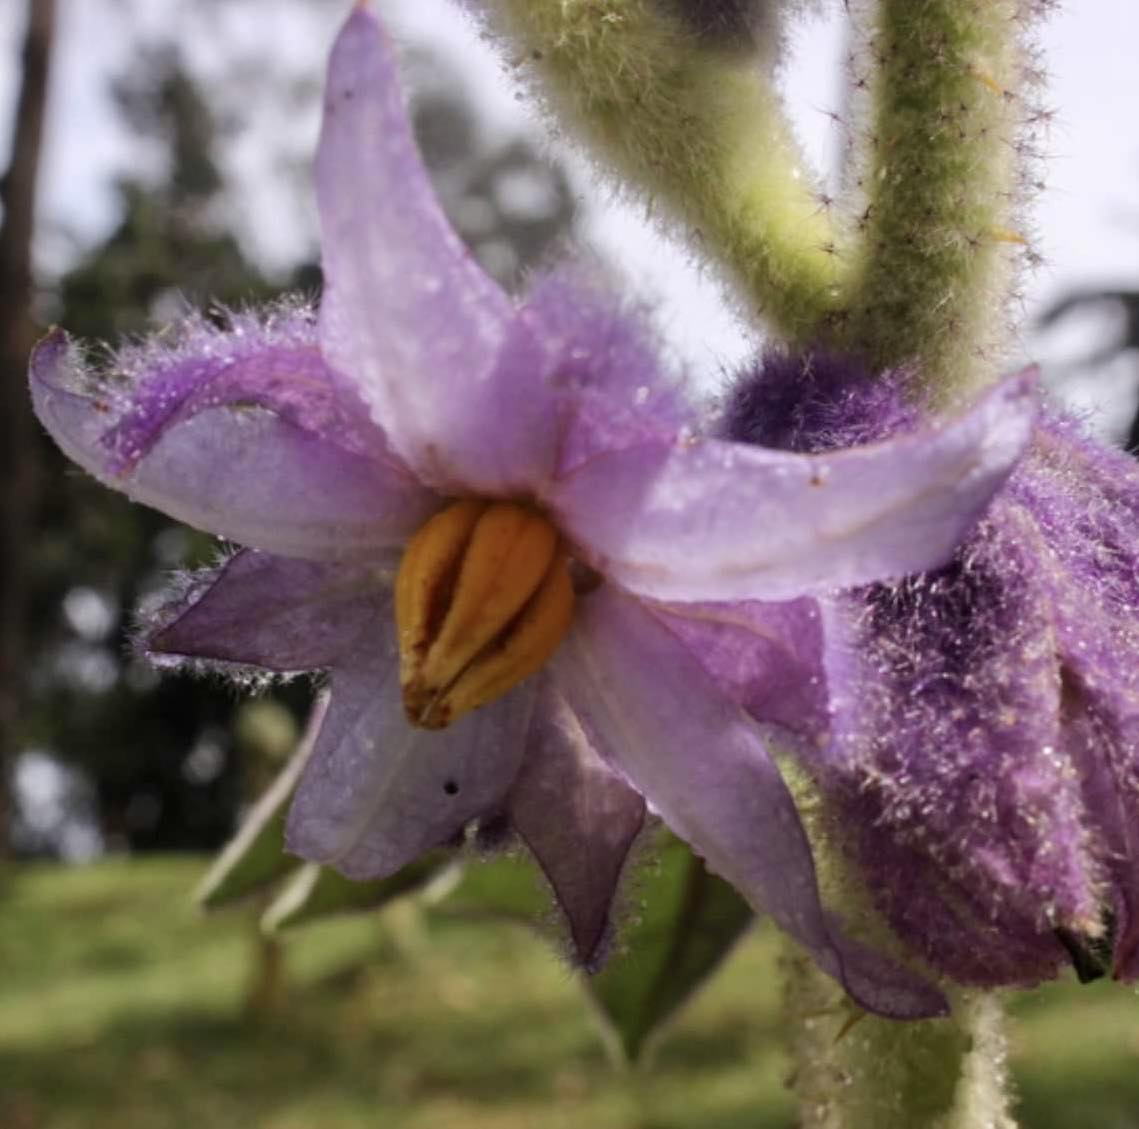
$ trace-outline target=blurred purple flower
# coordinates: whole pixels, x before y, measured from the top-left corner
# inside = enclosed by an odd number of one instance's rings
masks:
[[[826,726],[830,740],[802,745],[803,760],[832,804],[835,821],[888,922],[932,968],[969,985],[1030,985],[1052,976],[1070,959],[1082,980],[1111,972],[1121,980],[1139,979],[1139,465],[1086,439],[1073,421],[1049,415],[1039,424],[1032,446],[987,513],[946,566],[896,583],[880,583],[821,600],[822,628],[806,664],[827,687],[828,712],[809,736]],[[795,451],[811,453],[913,431],[920,417],[903,403],[899,381],[865,381],[842,359],[770,357],[761,376],[742,383],[729,412],[729,435]]]
[[[604,955],[616,885],[649,804],[719,872],[800,941],[865,1007],[898,1017],[936,1013],[945,1003],[932,986],[848,941],[821,908],[811,853],[791,797],[754,724],[742,713],[732,680],[741,664],[781,716],[815,708],[796,648],[778,643],[775,625],[792,620],[814,633],[813,605],[799,594],[902,575],[945,561],[1018,457],[1036,416],[1030,385],[1017,380],[991,393],[957,421],[819,459],[694,436],[680,393],[663,382],[642,325],[572,271],[540,279],[518,307],[476,266],[441,214],[409,132],[387,35],[365,6],[357,7],[337,41],[330,64],[316,173],[326,287],[318,316],[298,306],[234,318],[224,330],[200,319],[118,356],[107,372],[92,372],[60,330],[36,348],[30,380],[38,414],[65,452],[109,485],[194,525],[250,546],[170,599],[145,641],[151,652],[281,671],[329,670],[332,702],[288,820],[290,849],[361,879],[392,873],[425,850],[458,839],[469,822],[514,828],[538,860],[568,918],[577,960],[592,968]],[[560,610],[576,599],[567,633],[545,667],[481,709],[428,722],[407,706],[409,646],[392,613],[425,574],[411,560],[432,522],[463,515],[459,499],[504,502],[496,512],[528,516],[572,557]],[[463,572],[450,595],[442,584],[431,598],[459,602]],[[748,596],[786,602],[772,608],[737,602]]]

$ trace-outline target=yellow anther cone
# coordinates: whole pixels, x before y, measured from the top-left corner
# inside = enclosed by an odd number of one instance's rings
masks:
[[[490,702],[539,669],[555,650],[572,622],[573,590],[557,531],[543,515],[521,504],[458,501],[432,518],[409,543],[396,583],[395,597],[404,705],[411,723],[428,728],[442,728],[466,712]]]

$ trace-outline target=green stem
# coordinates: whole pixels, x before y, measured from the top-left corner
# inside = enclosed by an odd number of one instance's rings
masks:
[[[849,319],[840,343],[863,353],[876,368],[916,361],[926,390],[943,399],[992,378],[1002,358],[996,341],[1005,326],[1014,251],[1021,240],[1016,230],[1018,146],[1020,36],[1024,19],[1017,0],[881,0],[862,63],[872,80],[873,119],[864,143],[862,242],[860,258],[849,278]]]
[[[488,0],[492,24],[510,41],[518,57],[532,61],[546,95],[562,120],[577,124],[612,168],[647,194],[652,205],[661,202],[691,230],[696,243],[728,266],[770,326],[791,339],[809,339],[837,306],[844,258],[826,200],[807,170],[766,68],[757,57],[698,37],[671,15],[659,0]]]
[[[956,994],[951,1018],[908,1023],[880,1019],[854,1011],[833,981],[819,972],[811,960],[788,942],[786,957],[786,997],[793,1064],[792,1085],[800,1102],[801,1129],[1016,1129],[1007,1107],[1006,1051],[1001,1006],[996,996]]]
[[[1003,1018],[998,996],[967,992],[941,982],[952,1009],[949,1018],[907,1022],[881,1019],[860,1011],[832,978],[825,976],[798,946],[786,939],[783,959],[786,1018],[793,1068],[791,1085],[800,1101],[800,1129],[1016,1129],[1009,1115]],[[850,938],[904,964],[914,962],[874,908],[872,894],[852,862],[846,829],[833,808],[823,802],[810,778],[785,753],[778,762],[794,795],[814,851],[822,900],[837,914]]]

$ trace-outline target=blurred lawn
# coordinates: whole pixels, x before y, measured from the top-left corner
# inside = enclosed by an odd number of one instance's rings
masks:
[[[239,912],[204,921],[189,907],[187,894],[203,870],[200,861],[153,859],[73,869],[27,867],[8,872],[0,883],[0,1125],[5,1129],[245,1129],[389,1129],[569,1129],[752,1129],[793,1125],[792,1106],[783,1092],[773,948],[763,932],[751,938],[668,1034],[649,1073],[619,1075],[610,1068],[577,987],[547,946],[521,928],[423,920],[410,906],[299,931],[288,947],[289,1006],[274,1020],[244,1019],[241,1006],[253,940],[249,920]],[[1139,1002],[1131,990],[1102,985],[1054,988],[1023,1000],[1016,1029],[1016,1062],[1024,1125],[1033,1129],[1139,1129]]]

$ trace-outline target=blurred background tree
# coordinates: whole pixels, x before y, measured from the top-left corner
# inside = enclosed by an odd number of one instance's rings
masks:
[[[33,276],[32,249],[35,226],[35,203],[47,101],[48,81],[56,18],[54,0],[30,4],[21,60],[22,74],[16,106],[10,158],[0,189],[3,217],[0,221],[0,858],[8,852],[14,803],[11,794],[12,769],[26,674],[26,649],[33,630],[27,611],[29,570],[26,547],[33,533],[41,478],[35,426],[28,411],[23,373],[35,330],[32,315]]]

